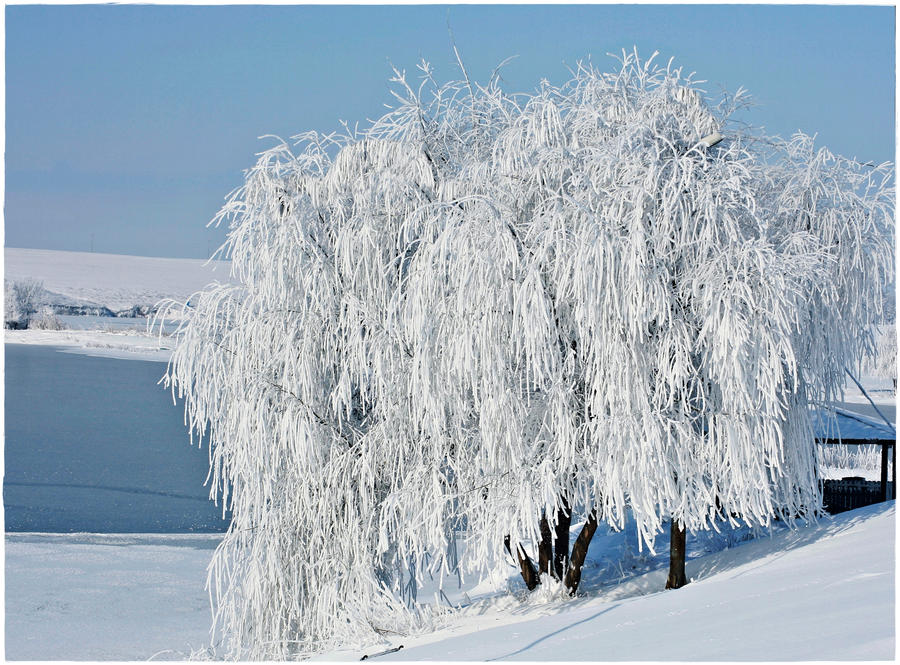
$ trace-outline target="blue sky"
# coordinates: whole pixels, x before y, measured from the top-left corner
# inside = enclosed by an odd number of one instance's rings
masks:
[[[894,7],[742,5],[722,6],[549,5],[313,6],[44,6],[6,6],[6,246],[89,251],[143,255],[203,258],[224,239],[224,231],[204,228],[260,150],[272,143],[258,140],[262,134],[289,136],[309,129],[332,131],[341,119],[362,124],[382,114],[389,97],[390,63],[411,71],[422,56],[434,64],[440,81],[457,77],[447,26],[448,21],[470,75],[483,82],[506,56],[519,56],[502,71],[508,91],[528,92],[544,77],[557,84],[567,79],[566,65],[589,56],[603,68],[615,66],[605,54],[636,46],[644,57],[655,51],[708,81],[707,90],[748,88],[759,104],[746,118],[782,136],[802,128],[837,153],[880,162],[894,159],[895,41]]]

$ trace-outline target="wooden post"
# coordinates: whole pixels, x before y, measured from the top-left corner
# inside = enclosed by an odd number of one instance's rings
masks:
[[[882,443],[881,466],[881,478],[880,476],[881,486],[880,499],[882,502],[886,501],[888,497],[887,488],[887,481],[888,475],[887,471],[888,463],[888,451],[889,443]]]
[[[891,445],[891,449],[892,453],[891,458],[892,473],[891,474],[892,480],[892,484],[891,499],[896,500],[896,486],[897,488],[896,479],[896,440]]]

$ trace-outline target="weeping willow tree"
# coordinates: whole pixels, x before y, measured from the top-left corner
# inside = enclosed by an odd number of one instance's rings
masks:
[[[283,659],[339,644],[373,642],[383,633],[419,630],[431,615],[414,593],[421,576],[451,573],[455,539],[464,541],[460,570],[477,574],[513,558],[530,588],[554,576],[575,592],[588,544],[599,522],[622,528],[628,510],[649,547],[671,520],[673,534],[716,527],[717,520],[758,524],[815,513],[820,507],[808,403],[837,394],[845,367],[871,348],[870,329],[890,267],[891,167],[866,167],[815,148],[810,137],[765,138],[729,120],[746,99],[742,91],[713,105],[682,71],[624,54],[612,73],[581,64],[562,87],[544,83],[531,95],[508,96],[494,77],[483,86],[468,79],[439,85],[423,63],[418,84],[395,71],[396,108],[363,131],[301,135],[264,152],[220,213],[231,229],[223,253],[231,259],[236,286],[213,286],[191,298],[166,378],[185,401],[188,420],[210,445],[211,493],[232,510],[233,521],[209,568],[216,617],[229,657]],[[568,526],[585,523],[570,552]]]

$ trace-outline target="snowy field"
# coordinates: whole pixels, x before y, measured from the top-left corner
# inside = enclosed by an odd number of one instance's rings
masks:
[[[503,589],[475,597],[458,615],[447,617],[433,634],[398,637],[366,649],[323,654],[318,660],[351,660],[402,644],[404,649],[377,660],[578,660],[601,661],[630,660],[724,661],[765,660],[892,660],[895,655],[894,557],[895,505],[890,502],[822,519],[819,524],[742,543],[688,561],[687,572],[693,582],[679,591],[661,591],[665,581],[664,557],[655,559],[651,571],[586,571],[586,582],[593,578],[583,597],[568,602],[535,594],[525,601]],[[114,660],[185,659],[193,653],[215,657],[208,631],[210,612],[204,586],[206,566],[218,537],[6,534],[6,658],[13,660]],[[591,550],[591,560],[633,559],[621,534],[600,537],[599,531]],[[516,588],[513,566],[509,566],[511,585]]]
[[[80,304],[104,306],[114,311],[124,310],[136,305],[152,305],[165,298],[184,301],[193,293],[213,281],[229,282],[230,263],[221,261],[207,262],[203,260],[160,258],[34,249],[4,248],[4,271],[6,281],[17,281],[31,279],[41,281],[54,302],[62,304]]]
[[[210,608],[204,586],[207,564],[221,536],[168,535],[6,534],[6,659],[11,660],[146,660],[153,657],[180,660],[188,659],[192,650],[209,643]]]

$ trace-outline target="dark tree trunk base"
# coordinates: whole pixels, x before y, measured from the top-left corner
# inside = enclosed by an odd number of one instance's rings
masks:
[[[582,568],[589,546],[591,540],[597,528],[598,524],[595,513],[592,511],[577,538],[572,550],[571,558],[569,564],[568,570],[565,576],[565,585],[571,595],[575,595],[580,582]]]
[[[514,556],[511,547],[511,538],[508,534],[504,539],[504,547],[517,561],[521,575],[529,592],[541,584],[541,575],[548,574],[563,582],[571,595],[575,596],[581,579],[581,573],[590,543],[598,526],[596,511],[590,513],[575,542],[569,556],[569,531],[571,524],[571,514],[568,502],[563,498],[557,513],[556,525],[553,534],[545,514],[541,515],[539,526],[541,539],[538,545],[538,563],[537,567],[519,543]]]
[[[533,590],[540,584],[540,580],[538,572],[534,564],[521,545],[518,545],[516,555],[522,577],[529,591]],[[504,544],[508,552],[512,555],[510,537],[506,536],[504,540]]]
[[[687,580],[685,570],[686,540],[686,532],[677,521],[673,519],[671,523],[670,564],[669,572],[665,588],[668,589],[677,589],[687,585]]]
[[[561,505],[557,512],[557,522],[555,528],[555,539],[554,548],[555,552],[554,563],[554,570],[556,579],[563,580],[569,566],[569,531],[571,524],[571,512],[568,502],[564,496],[561,500]]]
[[[539,567],[539,571],[541,575],[552,573],[551,566],[551,561],[553,558],[553,550],[551,530],[546,515],[542,514],[539,526],[540,527],[541,541],[538,549]]]

